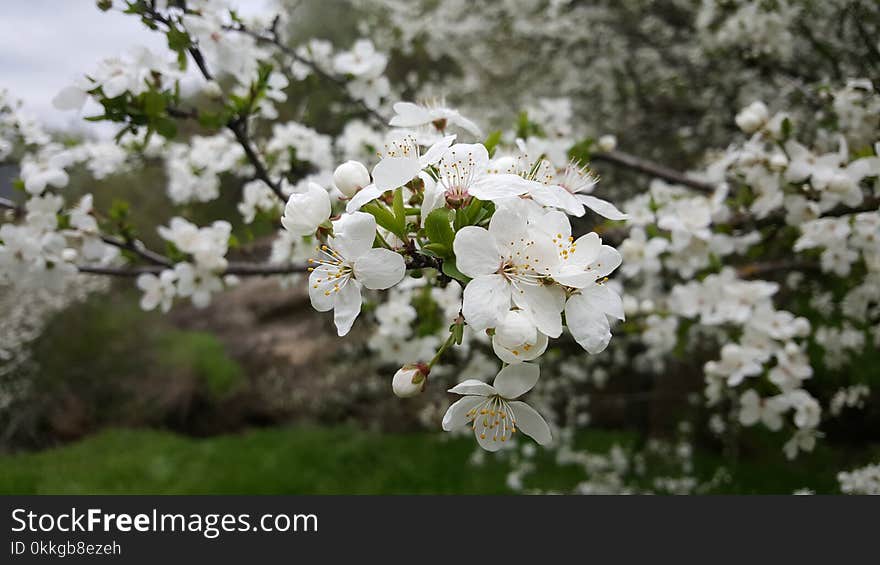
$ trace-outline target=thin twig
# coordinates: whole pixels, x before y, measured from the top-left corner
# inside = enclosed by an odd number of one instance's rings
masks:
[[[168,267],[172,267],[174,263],[171,259],[159,253],[152,251],[145,247],[143,243],[137,240],[126,240],[117,238],[110,236],[102,235],[101,238],[104,243],[129,251],[156,265]]]
[[[758,278],[768,274],[791,271],[818,271],[821,269],[819,264],[809,261],[784,259],[782,260],[753,263],[741,266],[737,268],[737,277],[746,279]]]
[[[282,202],[286,201],[286,197],[281,188],[281,184],[272,180],[264,164],[253,148],[247,133],[247,129],[246,120],[240,118],[230,122],[228,126],[243,149],[248,160],[254,168],[256,177],[264,182]]]

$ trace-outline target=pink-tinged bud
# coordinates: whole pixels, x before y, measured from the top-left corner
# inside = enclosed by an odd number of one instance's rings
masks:
[[[416,365],[405,365],[396,372],[392,380],[392,386],[394,394],[401,398],[408,398],[413,397],[421,393],[424,389],[429,371],[426,365],[422,364]]]
[[[334,172],[333,177],[334,183],[341,193],[350,198],[356,194],[359,190],[369,185],[371,181],[369,173],[365,166],[358,161],[350,160],[338,166]]]

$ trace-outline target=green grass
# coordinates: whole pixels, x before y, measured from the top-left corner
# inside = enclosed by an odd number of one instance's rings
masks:
[[[202,494],[213,493],[283,494],[450,493],[506,493],[506,463],[490,459],[478,468],[467,463],[475,445],[469,438],[450,438],[438,433],[388,435],[347,428],[300,427],[253,430],[240,434],[196,440],[160,431],[138,430],[109,430],[71,445],[36,453],[24,453],[0,458],[0,493]],[[843,468],[831,450],[799,461],[743,462],[729,467],[734,479],[717,492],[760,493],[788,493],[806,486],[820,492],[834,492],[836,471]],[[583,478],[578,468],[553,466],[546,461],[539,462],[538,483],[527,481],[527,486],[564,490]],[[630,434],[595,430],[584,434],[578,441],[593,450],[604,451],[616,442],[630,445]],[[716,456],[701,454],[695,458],[697,475],[709,477],[721,460]]]

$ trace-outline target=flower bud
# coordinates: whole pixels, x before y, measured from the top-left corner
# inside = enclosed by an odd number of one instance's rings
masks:
[[[424,389],[426,382],[428,372],[428,368],[422,363],[417,365],[405,365],[396,372],[392,380],[392,386],[394,394],[401,398],[408,398],[413,397],[421,393]]]
[[[831,190],[835,192],[845,192],[853,188],[854,184],[848,175],[838,172],[833,175],[829,182],[828,187]]]
[[[616,148],[617,144],[617,140],[616,136],[610,134],[601,136],[598,140],[598,146],[601,151],[608,152],[612,151]]]
[[[758,101],[752,103],[735,116],[735,120],[736,124],[744,133],[749,134],[753,133],[766,124],[769,119],[769,111],[767,107],[764,103]]]
[[[779,171],[784,170],[788,165],[788,160],[785,154],[779,152],[772,155],[769,161],[770,168],[774,170]]]
[[[223,94],[222,89],[216,81],[208,81],[203,86],[203,91],[208,97],[216,99],[222,98]]]
[[[304,236],[313,235],[320,225],[329,219],[331,212],[331,205],[329,195],[326,190],[316,183],[310,182],[306,191],[302,193],[295,193],[291,195],[286,205],[284,214],[281,220],[283,227],[296,236]]]
[[[334,184],[347,198],[351,198],[361,189],[370,184],[371,181],[369,173],[365,166],[361,162],[350,160],[336,167],[333,176]]]
[[[70,248],[66,248],[62,251],[61,256],[62,260],[66,262],[72,262],[76,260],[78,255],[77,250]]]

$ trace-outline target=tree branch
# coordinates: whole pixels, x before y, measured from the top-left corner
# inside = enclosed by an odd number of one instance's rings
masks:
[[[257,263],[230,263],[226,269],[218,275],[223,276],[227,275],[246,276],[265,276],[291,274],[308,272],[308,266],[304,264],[282,264],[278,265]],[[93,266],[76,266],[80,273],[121,277],[136,277],[142,274],[152,274],[157,275],[170,267],[160,265],[142,265],[138,266],[109,267]]]
[[[243,149],[248,160],[254,168],[256,178],[262,180],[283,203],[286,199],[280,183],[274,182],[270,177],[267,169],[259,156],[254,150],[247,133],[246,119],[240,117],[231,121],[227,126],[233,133],[236,139]]]
[[[713,193],[716,187],[710,183],[704,182],[672,169],[644,159],[620,151],[599,152],[591,154],[591,161],[602,161],[623,167],[674,183],[685,186],[707,194]]]

